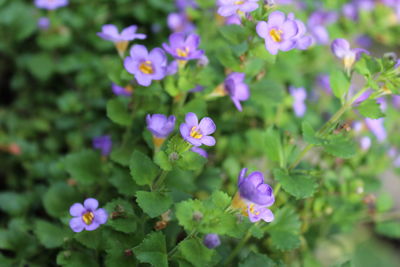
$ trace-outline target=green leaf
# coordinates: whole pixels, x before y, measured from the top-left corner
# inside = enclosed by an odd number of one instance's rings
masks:
[[[194,266],[197,267],[210,266],[210,262],[212,261],[215,251],[211,249],[206,248],[200,240],[192,238],[193,239],[188,239],[183,241],[179,243],[178,248],[178,252],[176,256],[178,258],[183,258]]]
[[[29,209],[30,203],[30,197],[27,195],[19,194],[12,192],[1,192],[0,195],[0,210],[1,210],[11,215],[15,216],[20,215],[27,211]]]
[[[229,47],[225,47],[225,48],[218,50],[217,54],[217,58],[223,66],[231,69],[235,71],[240,71],[241,69],[239,63],[239,62],[235,56],[233,54],[231,50]]]
[[[27,61],[27,66],[29,71],[37,78],[41,80],[45,80],[49,79],[52,74],[53,74],[55,65],[52,58],[51,57],[48,53],[39,53],[41,54],[37,54],[28,56]]]
[[[34,231],[40,242],[43,246],[49,249],[59,247],[63,244],[65,239],[70,237],[72,233],[70,229],[66,229],[65,227],[59,226],[54,223],[52,223],[42,220],[37,220],[35,224]]]
[[[56,261],[57,264],[66,267],[89,267],[87,266],[94,267],[99,266],[96,259],[92,254],[85,251],[79,250],[65,250],[67,251],[62,251],[58,253]]]
[[[71,205],[81,200],[79,195],[74,188],[62,182],[60,182],[51,186],[48,191],[44,194],[43,199],[43,204],[45,208],[47,213],[54,217],[58,218],[66,216],[69,214],[69,209]]]
[[[165,193],[159,192],[155,192],[139,191],[135,193],[137,198],[136,200],[138,204],[146,214],[147,214],[152,218],[156,217],[162,214],[167,211],[170,207],[172,205],[173,201],[170,195]]]
[[[273,55],[266,50],[265,45],[264,43],[260,43],[250,50],[251,55],[257,58],[263,59],[264,60],[271,64],[274,64],[276,60],[276,55]]]
[[[295,212],[293,208],[287,206],[275,212],[275,218],[273,222],[268,226],[267,231],[270,234],[271,238],[272,245],[276,248],[283,251],[290,250],[300,247],[300,227],[301,225],[299,217]]]
[[[385,236],[393,238],[400,238],[400,222],[396,221],[388,221],[384,222],[380,222],[376,224],[376,228],[375,228],[377,232],[378,233]]]
[[[165,236],[160,232],[154,232],[147,235],[147,236],[140,245],[136,246],[133,250],[138,260],[143,263],[149,263],[154,266],[159,267],[168,267]]]
[[[103,241],[103,237],[102,233],[103,228],[101,227],[94,231],[83,231],[74,235],[74,238],[79,242],[85,246],[92,249],[102,249]]]
[[[316,136],[316,132],[315,131],[312,127],[311,124],[306,121],[305,120],[302,124],[302,128],[303,136],[304,139],[307,143],[315,145],[322,145],[324,140]]]
[[[299,199],[304,198],[310,197],[316,192],[317,184],[314,178],[309,177],[304,174],[288,173],[283,170],[279,169],[275,169],[273,173],[276,180],[282,184],[282,187],[286,192]]]
[[[385,114],[381,112],[380,105],[376,102],[378,101],[374,100],[370,99],[372,100],[367,100],[361,103],[358,107],[358,109],[362,116],[373,119],[377,119],[385,116]]]
[[[137,227],[137,217],[134,212],[131,204],[127,201],[120,199],[116,199],[106,204],[104,208],[106,209],[109,215],[109,218],[107,222],[107,225],[118,231],[126,233],[132,233],[136,231]]]
[[[226,25],[218,28],[222,36],[227,40],[233,44],[238,44],[246,40],[247,35],[246,31],[244,27],[237,25],[234,24],[230,25]]]
[[[117,188],[118,192],[123,195],[128,196],[134,196],[136,191],[137,191],[138,187],[132,179],[127,169],[121,169],[117,167],[113,167],[113,173],[109,180],[112,185]]]
[[[274,262],[274,261],[270,259],[267,255],[263,254],[256,253],[254,252],[250,252],[248,256],[243,260],[239,263],[239,267],[252,267],[259,266],[268,267],[277,266]]]
[[[132,120],[127,108],[126,104],[124,103],[122,99],[118,98],[114,98],[116,99],[112,99],[107,102],[107,115],[110,120],[117,124],[124,126],[129,126]]]
[[[349,158],[353,156],[356,152],[356,147],[355,143],[347,139],[343,136],[339,135],[333,136],[330,140],[323,144],[323,148],[324,147],[326,152],[334,156],[342,158]]]
[[[267,130],[265,140],[265,147],[267,155],[267,156],[271,161],[278,162],[282,167],[283,161],[283,153],[281,139],[279,133],[271,127]]]
[[[385,192],[381,193],[380,193],[377,199],[376,203],[376,207],[379,212],[386,212],[392,209],[394,204],[393,198],[389,193]]]
[[[137,150],[135,150],[132,155],[130,161],[130,169],[131,175],[135,182],[139,185],[151,185],[153,181],[157,176],[160,171],[159,169],[148,156]]]
[[[162,170],[166,171],[170,171],[173,169],[172,166],[171,162],[170,162],[167,154],[163,151],[159,151],[156,155],[155,158],[155,162]]]
[[[94,151],[90,150],[86,150],[71,154],[65,157],[64,162],[66,171],[70,174],[72,178],[80,183],[85,184],[92,184],[97,182],[101,177],[101,171],[100,166],[102,165],[99,154]]]
[[[177,166],[181,168],[183,170],[188,170],[197,171],[201,169],[207,161],[207,159],[200,155],[196,153],[191,151],[188,151],[181,154],[181,158],[177,161]]]
[[[348,78],[344,72],[342,71],[337,70],[332,73],[330,77],[330,83],[332,90],[333,94],[342,101],[343,101],[345,95],[348,91],[350,86],[350,82]]]

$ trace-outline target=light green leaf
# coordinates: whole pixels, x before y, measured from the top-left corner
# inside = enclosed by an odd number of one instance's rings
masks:
[[[155,163],[163,170],[166,171],[170,171],[172,170],[172,166],[171,162],[170,162],[167,154],[163,151],[159,151],[156,155],[154,161],[155,159]]]
[[[158,267],[167,267],[168,265],[167,258],[167,254],[165,240],[165,236],[160,232],[154,232],[147,235],[147,236],[140,245],[136,246],[133,250],[138,260],[143,263],[149,263],[153,266]]]
[[[165,193],[159,192],[155,192],[139,191],[135,193],[137,198],[136,200],[138,204],[146,214],[147,214],[152,218],[156,217],[162,214],[167,211],[170,207],[172,205],[173,201],[170,195]]]
[[[239,267],[253,267],[257,266],[270,267],[277,266],[274,262],[274,261],[270,259],[267,255],[263,254],[256,253],[254,252],[250,252],[250,253],[244,260],[239,263]]]
[[[192,264],[193,266],[198,267],[209,266],[215,252],[215,250],[209,249],[205,247],[199,239],[188,239],[179,243],[177,257],[182,257],[188,262]]]
[[[51,186],[48,191],[44,194],[43,199],[43,204],[46,210],[46,212],[52,216],[57,218],[65,216],[69,214],[69,209],[71,205],[81,200],[79,195],[74,188],[62,182],[60,182]]]
[[[246,32],[245,28],[241,26],[233,24],[229,25],[226,25],[218,28],[222,36],[227,40],[233,44],[238,44],[246,40],[247,33]]]
[[[396,221],[384,221],[386,222],[381,222],[377,223],[376,228],[375,228],[377,232],[378,233],[385,236],[393,238],[400,238],[400,222]]]
[[[358,109],[362,116],[373,119],[377,119],[385,116],[385,114],[381,112],[380,106],[376,101],[371,99],[372,100],[367,100],[361,103],[358,107]]]
[[[304,139],[307,143],[315,145],[320,145],[323,143],[323,139],[320,138],[316,136],[316,132],[308,122],[304,121],[302,124],[302,130]]]
[[[135,182],[139,185],[150,185],[157,176],[160,171],[159,169],[148,156],[137,150],[135,150],[132,155],[130,161],[130,167],[131,175]]]
[[[278,162],[282,167],[283,161],[283,152],[282,148],[281,139],[279,133],[271,127],[267,130],[265,140],[265,147],[267,155],[268,158],[272,161]]]
[[[40,242],[43,246],[49,249],[59,247],[63,244],[65,239],[70,237],[72,233],[70,229],[65,229],[67,228],[42,220],[37,220],[35,224],[35,226],[34,231]]]
[[[126,104],[124,103],[122,99],[118,98],[114,98],[116,99],[112,99],[107,102],[107,115],[110,120],[117,124],[124,126],[129,126],[132,120],[127,108]]]
[[[196,153],[191,151],[188,151],[181,154],[181,158],[177,161],[177,166],[179,167],[183,170],[188,170],[197,171],[201,169],[207,161],[207,159],[200,155]]]
[[[315,179],[307,176],[303,174],[299,174],[293,173],[290,174],[280,169],[275,169],[273,173],[276,180],[282,184],[282,187],[286,192],[299,199],[304,198],[310,197],[315,193],[317,186]]]
[[[347,139],[343,136],[339,135],[335,136],[333,136],[330,140],[323,144],[323,148],[324,147],[326,152],[334,156],[342,158],[349,158],[353,156],[356,152],[356,147],[355,143]]]
[[[94,151],[90,150],[86,150],[71,154],[65,157],[64,162],[66,171],[70,174],[72,178],[80,183],[85,184],[92,184],[97,182],[101,177],[101,162],[99,154]]]
[[[348,91],[350,86],[350,82],[348,78],[344,72],[339,70],[332,72],[332,73],[330,77],[330,83],[332,90],[333,94],[342,101],[343,101],[345,95]]]

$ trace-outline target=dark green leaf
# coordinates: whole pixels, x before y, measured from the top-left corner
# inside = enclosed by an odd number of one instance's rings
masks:
[[[172,199],[170,195],[165,193],[157,192],[138,191],[136,194],[137,199],[136,200],[138,204],[146,214],[147,214],[152,218],[156,217],[162,214],[168,210],[172,204],[173,203]]]
[[[117,124],[124,126],[129,126],[131,122],[132,119],[128,111],[126,104],[120,98],[116,98],[108,101],[107,106],[107,115],[110,120]]]
[[[304,198],[310,197],[314,194],[317,187],[317,184],[314,178],[301,174],[292,173],[290,174],[280,169],[275,169],[274,172],[275,179],[281,183],[282,187],[285,191],[299,199]]]
[[[148,156],[137,150],[135,150],[132,155],[130,161],[130,167],[131,175],[135,182],[139,185],[150,185],[157,176],[160,171],[159,169]]]
[[[160,232],[154,232],[147,235],[147,236],[140,245],[136,246],[133,250],[135,255],[140,262],[145,263],[149,263],[156,267],[166,267],[168,266],[165,240],[165,236]]]

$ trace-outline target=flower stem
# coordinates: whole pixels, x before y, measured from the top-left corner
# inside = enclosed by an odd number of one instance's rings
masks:
[[[197,234],[197,233],[196,229],[193,229],[190,233],[190,234],[186,236],[183,240],[178,243],[172,250],[168,252],[168,258],[171,258],[174,254],[178,248],[179,244],[184,241],[190,238],[191,238]]]
[[[228,266],[234,259],[240,251],[250,238],[251,236],[250,228],[249,228],[246,234],[240,241],[228,257],[223,264],[223,266]]]
[[[158,175],[158,179],[157,179],[152,187],[153,190],[156,190],[164,181],[167,176],[168,172],[163,170],[159,176]]]

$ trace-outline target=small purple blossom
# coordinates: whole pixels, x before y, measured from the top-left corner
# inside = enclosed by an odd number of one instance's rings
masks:
[[[149,86],[153,80],[160,80],[164,78],[166,74],[167,60],[166,56],[163,50],[159,48],[155,48],[149,53],[145,46],[141,45],[133,45],[130,51],[130,56],[126,57],[124,61],[124,67],[129,73],[134,74],[136,80],[140,85],[145,86]]]
[[[370,147],[372,142],[370,138],[371,137],[365,136],[361,138],[359,142],[360,142],[360,146],[362,150],[367,151]]]
[[[207,248],[212,249],[213,249],[217,247],[221,244],[219,236],[216,234],[208,234],[204,236],[203,243]]]
[[[311,33],[315,39],[317,43],[319,43],[325,45],[329,43],[329,34],[326,28],[326,26],[336,21],[337,19],[337,14],[334,12],[322,10],[317,10],[310,15],[307,25]]]
[[[147,128],[155,137],[160,138],[167,138],[171,133],[174,129],[175,125],[176,117],[172,115],[168,117],[163,114],[155,114],[151,115],[149,113],[146,117]]]
[[[245,82],[244,84],[245,74],[243,73],[239,73],[236,72],[229,74],[227,78],[225,79],[224,84],[226,92],[230,95],[231,99],[239,111],[242,111],[241,101],[245,101],[249,98],[250,94],[250,91],[248,86]]]
[[[392,97],[393,105],[395,108],[400,109],[400,95],[393,95]]]
[[[125,87],[120,86],[114,83],[112,83],[112,90],[115,95],[120,96],[130,97],[131,96],[133,92],[133,88],[129,85],[128,85]]]
[[[191,151],[196,153],[205,158],[208,158],[208,154],[207,151],[199,147],[193,146],[195,147],[193,147],[190,149]]]
[[[272,188],[268,184],[264,183],[264,175],[260,172],[253,172],[246,177],[247,168],[243,168],[240,173],[238,179],[238,183],[239,193],[242,198],[258,205],[267,206],[271,206],[275,201]]]
[[[225,24],[228,25],[236,24],[237,25],[241,25],[241,17],[239,15],[235,14],[225,18]]]
[[[353,64],[360,58],[362,53],[370,54],[369,53],[368,51],[364,49],[358,48],[351,49],[348,41],[344,39],[339,38],[334,40],[331,45],[331,49],[333,53],[337,58],[342,59],[346,70],[350,70]]]
[[[185,34],[181,33],[174,33],[170,35],[169,40],[170,44],[163,43],[163,48],[176,59],[180,60],[184,60],[199,59],[203,56],[204,52],[203,50],[197,50],[200,42],[200,37],[195,34],[189,34],[185,40]]]
[[[248,212],[249,220],[254,223],[255,222],[259,222],[257,221],[263,220],[266,222],[271,222],[274,220],[274,216],[271,210],[264,206],[257,205],[252,203],[253,204],[248,205],[247,212]]]
[[[194,9],[198,7],[198,6],[195,0],[176,0],[175,2],[177,7],[180,11],[184,11],[188,8],[192,8]]]
[[[196,29],[195,28],[194,24],[190,22],[186,14],[184,13],[170,13],[167,18],[167,24],[170,29],[174,32],[180,32],[188,34],[192,32]]]
[[[304,88],[300,88],[290,87],[289,92],[290,90],[290,93],[293,97],[294,100],[293,105],[293,109],[297,117],[303,117],[306,111],[306,106],[305,101],[307,96],[307,92],[306,91]]]
[[[373,40],[367,35],[361,35],[356,38],[356,43],[360,46],[366,48],[370,48],[372,46],[373,42]]]
[[[372,90],[368,90],[366,91],[354,101],[353,105],[357,105],[356,106],[362,103],[368,99],[371,95],[373,91]]]
[[[176,60],[173,61],[169,64],[168,65],[166,69],[166,76],[174,75],[178,72],[179,68],[179,62]]]
[[[297,33],[293,38],[294,41],[295,39],[295,48],[299,49],[300,50],[305,50],[309,48],[312,44],[313,42],[313,38],[309,35],[307,34],[307,30],[305,24],[300,20],[296,19],[294,13],[290,13],[289,15],[288,13],[288,19],[293,21],[296,23],[297,27]]]
[[[258,7],[258,0],[240,0],[242,1],[234,0],[220,0],[216,3],[218,3],[218,11],[217,11],[220,16],[227,17],[237,14],[239,12],[247,13],[256,10]]]
[[[323,89],[328,95],[332,94],[332,89],[330,85],[330,79],[329,75],[325,74],[319,74],[316,79],[316,81],[317,85]]]
[[[35,5],[38,9],[39,8],[50,10],[54,10],[64,6],[68,5],[68,0],[35,0]]]
[[[107,221],[108,215],[105,209],[100,208],[98,209],[99,204],[97,200],[93,198],[89,198],[85,200],[83,205],[80,203],[76,203],[71,206],[69,211],[70,215],[74,217],[70,220],[69,224],[71,228],[74,232],[80,232],[83,230],[92,231],[98,228],[101,224],[105,224]]]
[[[386,129],[384,127],[384,118],[374,119],[367,118],[366,117],[365,122],[369,130],[376,136],[377,140],[381,143],[385,141],[387,137]]]
[[[204,86],[198,85],[197,86],[187,92],[195,93],[196,92],[200,92],[204,90],[205,88]]]
[[[203,144],[207,146],[214,146],[216,142],[214,137],[208,136],[216,131],[216,126],[212,119],[208,117],[204,117],[199,124],[196,114],[191,112],[186,114],[185,122],[180,125],[180,132],[184,140],[195,146],[199,146]]]
[[[115,43],[120,42],[128,41],[132,41],[136,39],[145,39],[147,35],[143,34],[139,34],[135,32],[137,31],[137,26],[135,25],[130,26],[124,29],[123,29],[121,33],[119,33],[118,29],[115,25],[109,24],[107,24],[102,26],[102,32],[97,33],[98,36],[105,40],[111,41]]]
[[[275,11],[270,14],[268,18],[268,22],[262,21],[258,22],[256,29],[257,33],[261,38],[265,39],[265,45],[267,50],[273,55],[277,54],[279,50],[284,51],[288,51],[295,48],[297,43],[295,38],[297,38],[299,33],[298,24],[296,21],[290,19],[286,19],[284,13],[279,11]]]
[[[37,24],[39,29],[43,30],[47,30],[50,26],[50,19],[46,17],[40,17],[38,20]]]
[[[106,136],[101,136],[93,138],[93,148],[97,149],[101,151],[102,156],[108,156],[110,153],[112,149],[112,141],[110,136],[108,135],[104,135]]]

